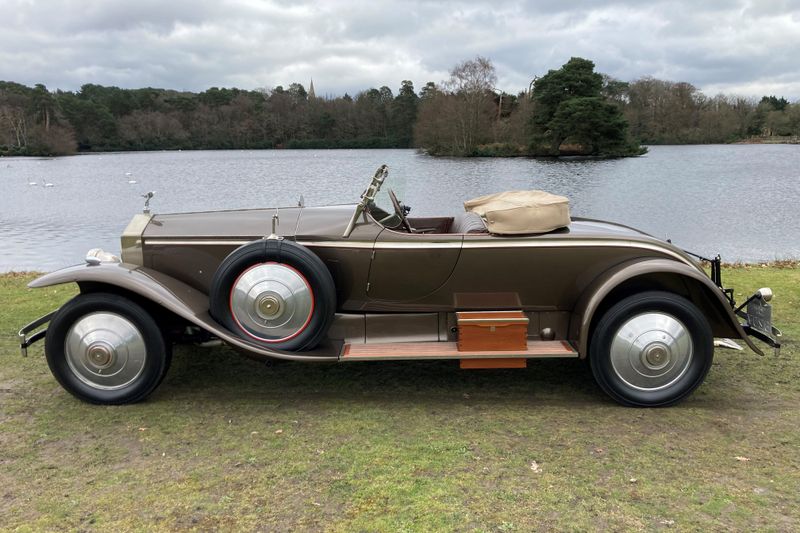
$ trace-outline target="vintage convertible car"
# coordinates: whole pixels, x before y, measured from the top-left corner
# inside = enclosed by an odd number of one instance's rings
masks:
[[[93,403],[118,404],[142,400],[158,386],[169,366],[172,343],[222,341],[252,357],[339,363],[385,360],[455,359],[465,368],[519,368],[532,358],[587,358],[599,386],[620,404],[663,407],[683,399],[701,384],[711,365],[716,338],[740,339],[762,356],[751,335],[777,349],[780,332],[771,325],[770,289],[761,289],[737,308],[730,289],[722,288],[719,256],[710,262],[710,278],[695,259],[675,246],[625,226],[576,217],[565,227],[537,234],[499,235],[488,231],[485,220],[471,212],[445,217],[413,218],[385,184],[389,169],[380,166],[357,205],[295,207],[151,215],[148,196],[143,214],[135,215],[121,237],[121,259],[100,250],[90,251],[84,263],[45,275],[29,283],[31,288],[76,282],[81,293],[57,310],[23,327],[19,334],[23,355],[32,343],[44,337],[47,363],[60,385],[77,397]]]

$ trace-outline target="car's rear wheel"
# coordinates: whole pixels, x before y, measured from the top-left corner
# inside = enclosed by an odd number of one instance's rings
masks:
[[[590,340],[589,357],[592,372],[599,386],[611,397],[624,405],[639,406],[666,406],[678,402],[693,392],[703,381],[711,365],[713,356],[713,335],[708,321],[696,306],[684,298],[671,293],[653,291],[638,294],[625,298],[610,308],[597,323]]]
[[[244,338],[271,348],[292,351],[307,350],[316,346],[326,334],[334,315],[336,304],[335,286],[330,273],[320,258],[306,248],[291,241],[266,239],[246,244],[233,252],[221,263],[213,278],[210,294],[210,314],[229,330]]]
[[[121,404],[138,402],[147,397],[161,382],[169,365],[171,351],[154,319],[138,304],[122,296],[105,293],[91,293],[78,295],[61,307],[51,320],[46,334],[45,351],[48,364],[57,381],[69,392],[84,401],[100,404]]]

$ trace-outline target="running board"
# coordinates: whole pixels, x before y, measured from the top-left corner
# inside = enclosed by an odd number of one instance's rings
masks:
[[[517,359],[540,358],[578,358],[578,353],[568,341],[528,341],[526,350],[502,351],[458,351],[456,342],[423,342],[360,344],[345,344],[339,360],[345,362],[356,361],[417,360],[457,359]]]

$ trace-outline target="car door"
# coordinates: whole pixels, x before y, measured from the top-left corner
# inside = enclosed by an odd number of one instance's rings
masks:
[[[372,300],[395,302],[410,302],[424,298],[443,286],[451,276],[457,264],[464,235],[450,234],[412,234],[383,229],[374,242],[366,295]]]

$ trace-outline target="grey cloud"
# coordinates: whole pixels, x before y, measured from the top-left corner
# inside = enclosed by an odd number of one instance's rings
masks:
[[[651,1],[554,0],[505,2],[435,1],[371,2],[336,0],[321,2],[238,0],[140,0],[136,2],[59,0],[45,1],[0,0],[0,78],[30,84],[41,82],[52,88],[76,89],[83,83],[115,84],[126,87],[155,86],[199,91],[211,86],[270,87],[297,81],[306,84],[313,76],[318,93],[339,94],[387,84],[395,91],[403,79],[412,79],[418,88],[428,81],[441,81],[455,63],[478,54],[491,58],[498,69],[498,86],[512,93],[526,88],[532,77],[558,67],[572,56],[592,58],[600,71],[624,80],[650,76],[692,83],[700,89],[758,96],[766,91],[797,99],[800,95],[800,73],[796,65],[800,50],[800,2],[775,0]]]

